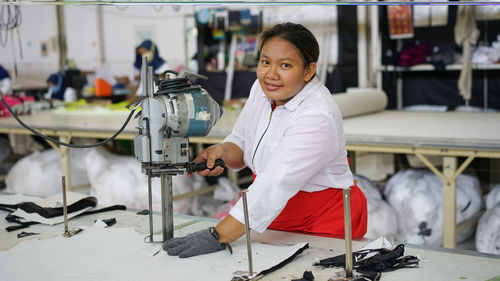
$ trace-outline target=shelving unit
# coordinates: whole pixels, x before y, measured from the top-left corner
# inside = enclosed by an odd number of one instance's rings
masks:
[[[438,71],[459,71],[463,68],[461,64],[454,64],[446,65],[444,69],[437,70],[433,65],[429,64],[423,64],[407,67],[396,66],[390,65],[383,65],[379,67],[378,71],[391,72],[396,71],[398,74],[396,85],[397,101],[397,109],[400,110],[403,108],[403,95],[402,91],[403,87],[403,72],[411,72]],[[472,70],[480,70],[484,71],[493,70],[500,70],[500,63],[496,64],[472,64]],[[484,110],[488,110],[488,79],[486,73],[483,78],[483,82]]]

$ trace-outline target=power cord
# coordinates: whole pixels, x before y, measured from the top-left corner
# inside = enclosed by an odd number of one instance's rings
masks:
[[[78,145],[67,143],[62,142],[42,134],[38,132],[28,125],[23,122],[18,116],[5,101],[2,94],[0,96],[1,100],[4,105],[15,119],[18,122],[25,128],[34,134],[46,140],[50,141],[59,145],[75,148],[91,148],[99,146],[104,144],[116,138],[125,128],[133,115],[135,111],[138,106],[134,107],[131,111],[122,127],[113,135],[107,139],[97,143],[86,145]]]

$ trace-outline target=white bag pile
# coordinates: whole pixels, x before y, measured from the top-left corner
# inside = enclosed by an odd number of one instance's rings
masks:
[[[438,246],[442,244],[443,228],[443,184],[441,179],[429,170],[422,170],[408,169],[410,170],[400,171],[390,178],[384,191],[385,198],[396,211],[398,219],[398,228],[397,241]],[[459,175],[456,182],[457,187],[456,196],[456,222],[460,223],[480,210],[482,201],[481,196],[481,192],[478,179],[472,176],[466,175]],[[465,229],[457,235],[457,243],[463,242],[472,234],[474,230],[473,226]]]
[[[85,160],[91,185],[91,195],[95,196],[99,200],[99,204],[107,205],[122,204],[135,209],[148,209],[148,187],[146,175],[141,172],[141,163],[132,156],[115,155],[102,149],[96,149],[91,151]],[[193,177],[189,177],[185,174],[172,176],[172,185],[173,195],[181,194],[192,191],[195,184],[205,184],[203,178]],[[152,207],[154,211],[161,211],[161,195],[160,180],[157,176],[152,179]],[[192,198],[178,200],[173,202],[173,209],[174,213],[188,214],[190,210],[192,202]]]
[[[477,252],[478,251],[486,253],[500,254],[500,184],[497,184],[488,194],[486,198],[486,211],[480,218],[476,232],[476,239],[475,243]]]
[[[7,191],[10,192],[42,197],[49,197],[62,191],[62,182],[61,161],[60,154],[52,148],[44,151],[36,151],[24,157],[15,163],[8,173],[6,179]],[[84,186],[89,184],[89,179],[87,173],[87,168],[84,159],[91,150],[87,149],[79,149],[69,148],[70,156],[71,182],[72,186]]]
[[[396,238],[397,230],[397,218],[395,210],[386,202],[385,202],[376,186],[367,178],[363,176],[355,174],[354,178],[357,182],[358,187],[362,190],[366,198],[367,202],[368,215],[367,230],[365,237],[374,239],[383,236],[392,241]]]

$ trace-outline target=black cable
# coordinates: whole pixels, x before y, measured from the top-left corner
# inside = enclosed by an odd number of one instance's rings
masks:
[[[160,94],[167,93],[174,93],[187,91],[201,88],[201,86],[192,84],[189,78],[184,77],[182,78],[177,78],[162,80],[159,81],[158,89],[158,93]],[[162,73],[163,74],[171,73],[177,75],[178,75],[178,72],[172,71],[173,70],[168,70]]]
[[[8,36],[8,32],[20,26],[21,22],[21,18],[20,5],[1,5],[0,10],[0,46],[5,47],[7,43]],[[5,31],[5,38],[2,34],[2,31]],[[1,2],[11,2],[8,0],[4,0]]]
[[[22,126],[30,131],[34,134],[46,140],[50,141],[59,145],[76,148],[89,148],[96,147],[100,145],[104,144],[112,140],[124,130],[134,113],[135,109],[131,111],[125,122],[119,130],[113,135],[109,138],[100,142],[94,144],[86,145],[77,145],[66,143],[61,142],[57,140],[42,134],[36,131],[28,125],[23,122],[5,101],[2,95],[1,100],[4,105],[12,115]]]

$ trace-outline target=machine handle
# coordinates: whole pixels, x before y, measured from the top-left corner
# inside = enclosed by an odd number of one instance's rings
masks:
[[[189,164],[188,171],[191,172],[203,171],[203,170],[207,169],[207,167],[206,162],[190,162]],[[224,160],[220,159],[217,159],[214,164],[214,166],[212,169],[212,170],[219,166],[224,168],[225,166]]]

